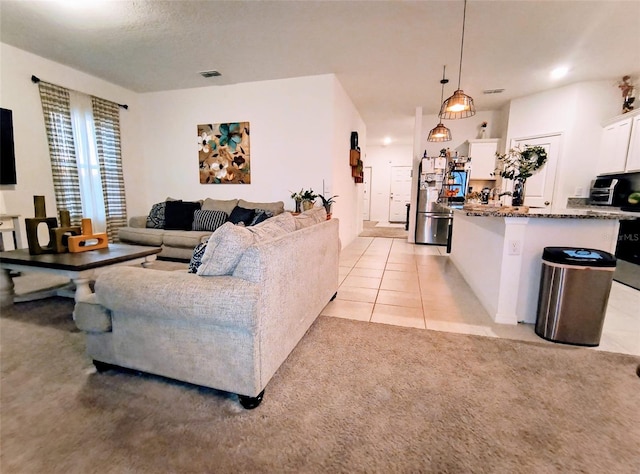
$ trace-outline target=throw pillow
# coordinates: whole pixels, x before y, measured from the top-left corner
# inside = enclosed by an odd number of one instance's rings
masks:
[[[249,225],[249,226],[253,226],[262,222],[269,218],[273,217],[274,214],[270,211],[262,209],[256,209],[255,211],[255,215],[252,221]]]
[[[274,202],[251,202],[239,198],[238,205],[247,209],[260,209],[267,210],[271,211],[274,215],[278,215],[284,212],[284,202],[280,201]]]
[[[197,273],[197,271],[202,262],[202,259],[206,250],[207,242],[201,242],[195,247],[189,264],[188,273]]]
[[[294,218],[291,213],[285,212],[266,221],[258,225],[246,228],[255,235],[255,242],[260,242],[278,237],[292,232],[296,230]]]
[[[159,203],[153,204],[151,209],[147,217],[146,224],[146,228],[152,228],[163,229],[165,225],[165,216],[166,202],[161,202]]]
[[[228,216],[225,212],[221,211],[207,210],[198,209],[194,213],[192,230],[197,231],[214,231],[223,224],[225,223]]]
[[[245,225],[250,225],[255,215],[255,209],[248,209],[238,206],[236,206],[231,213],[227,219],[227,222],[230,222],[234,224],[237,224],[241,222]]]
[[[197,270],[197,275],[202,276],[214,276],[231,275],[235,269],[246,249],[250,247],[254,242],[253,234],[246,228],[227,222],[217,229],[210,237],[199,267]]]
[[[195,211],[200,208],[200,202],[176,201],[166,201],[165,218],[165,229],[170,230],[191,230]]]

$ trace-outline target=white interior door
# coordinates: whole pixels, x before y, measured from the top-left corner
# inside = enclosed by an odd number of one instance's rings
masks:
[[[406,216],[407,212],[406,204],[410,202],[411,198],[412,167],[408,166],[391,166],[391,173],[390,199],[389,218],[389,222],[406,222]]]
[[[561,134],[552,135],[525,139],[516,139],[512,141],[512,147],[519,145],[523,149],[527,146],[541,146],[547,151],[547,163],[536,173],[526,180],[524,204],[531,207],[549,207],[553,201],[553,193],[555,182],[555,178],[561,139]]]
[[[371,202],[370,198],[371,192],[371,181],[372,167],[364,167],[363,172],[363,220],[370,221],[370,210]]]

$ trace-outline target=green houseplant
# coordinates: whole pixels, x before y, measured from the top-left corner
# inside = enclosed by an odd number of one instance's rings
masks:
[[[325,197],[321,194],[317,195],[321,198],[323,206],[324,206],[328,216],[332,215],[331,214],[331,209],[332,205],[335,201],[335,197],[336,198],[340,196],[336,195],[327,198]]]
[[[496,153],[496,158],[502,165],[499,174],[502,178],[513,180],[514,184],[512,195],[512,205],[516,206],[520,206],[524,203],[525,186],[526,180],[542,168],[546,163],[548,158],[546,150],[541,146],[533,146],[525,145],[523,149],[519,146],[510,149],[504,154]]]
[[[315,201],[318,196],[311,188],[307,190],[301,190],[299,194],[302,202],[302,207],[304,211],[311,209],[315,205]]]

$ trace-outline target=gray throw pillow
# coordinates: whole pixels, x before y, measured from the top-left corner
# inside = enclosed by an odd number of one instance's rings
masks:
[[[217,229],[210,237],[200,265],[197,271],[197,275],[202,276],[214,276],[231,275],[235,269],[246,249],[250,247],[254,242],[254,236],[247,228],[235,225],[231,222],[227,222]]]

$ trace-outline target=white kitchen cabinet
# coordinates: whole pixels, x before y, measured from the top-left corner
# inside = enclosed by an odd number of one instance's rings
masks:
[[[496,168],[496,155],[499,139],[480,139],[466,141],[456,149],[459,156],[464,157],[466,156],[471,158],[471,166],[470,179],[475,180],[493,180],[497,178],[493,174]]]
[[[640,172],[640,113],[632,118],[632,126],[625,168],[625,172]]]
[[[598,174],[603,174],[620,173],[640,170],[640,111],[637,111],[614,118],[604,126],[598,160]]]

